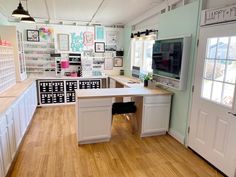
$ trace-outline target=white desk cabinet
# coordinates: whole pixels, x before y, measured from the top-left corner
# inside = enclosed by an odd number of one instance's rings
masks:
[[[1,145],[0,147],[0,177],[4,177],[5,175],[3,164],[3,159],[2,161],[3,155],[2,157]]]
[[[167,95],[163,96],[160,95],[156,96],[147,96],[143,98],[143,110],[142,114],[143,114],[142,122],[142,126],[141,137],[164,134],[168,131],[170,114],[171,99],[171,95]]]
[[[19,106],[19,101],[18,101],[12,106],[12,110],[14,119],[14,126],[15,134],[16,148],[18,148],[20,144],[22,138],[21,133],[21,121],[19,111],[20,113],[19,109],[20,105]]]
[[[11,96],[11,91],[4,96],[0,97],[0,105],[4,105],[5,101],[7,103],[5,107],[1,107],[0,118],[0,177],[4,177],[7,173],[14,158],[22,139],[35,111],[37,104],[37,100],[36,87],[35,83],[34,83],[24,90],[20,95],[16,96]],[[14,91],[13,94],[14,95]]]
[[[3,114],[0,118],[0,145],[2,154],[3,158],[2,156],[4,171],[7,172],[10,166],[11,162],[10,147],[9,136],[7,128],[7,122],[5,114],[4,116]]]
[[[12,110],[11,109],[6,112],[7,124],[7,129],[9,137],[9,144],[11,159],[13,159],[15,155],[16,151],[16,143],[15,132],[15,128],[13,119],[14,119]]]
[[[112,98],[106,98],[102,99],[84,99],[78,100],[77,105],[77,115],[78,113],[77,130],[78,134],[77,136],[79,144],[93,143],[98,142],[105,141],[109,141],[111,137],[111,122],[112,112],[111,114],[112,106]]]

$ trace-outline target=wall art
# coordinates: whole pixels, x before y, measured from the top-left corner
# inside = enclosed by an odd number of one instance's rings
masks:
[[[39,31],[37,30],[26,30],[27,36],[27,41],[38,42],[39,42]]]
[[[104,32],[105,34],[104,30],[104,27],[102,26],[95,26],[95,33],[96,41],[104,41],[105,36]]]
[[[82,52],[84,47],[83,40],[83,32],[79,32],[81,33],[76,34],[78,33],[71,33],[71,48],[73,52]]]
[[[114,60],[114,67],[123,67],[123,58],[121,57],[115,57]]]
[[[40,41],[45,42],[54,42],[54,29],[52,28],[41,27],[40,29],[39,27],[39,33]]]
[[[84,46],[90,46],[94,45],[94,33],[90,32],[84,32],[83,36],[84,42],[83,40]]]
[[[106,45],[109,45],[107,46],[112,45],[116,45],[117,43],[117,38],[118,34],[117,33],[119,32],[113,31],[107,31],[106,34]]]
[[[105,43],[103,42],[95,42],[95,52],[98,53],[104,53],[105,51]]]
[[[69,34],[58,34],[58,49],[61,51],[69,51]]]

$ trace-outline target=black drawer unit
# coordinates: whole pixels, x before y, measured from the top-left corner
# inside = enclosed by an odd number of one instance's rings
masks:
[[[53,103],[52,94],[53,93],[42,93],[41,92],[40,97],[41,104],[52,104]]]
[[[75,89],[79,88],[78,87],[78,82],[76,81],[66,81],[66,99],[67,103],[75,102],[76,100],[75,93]]]
[[[101,80],[83,80],[79,81],[79,89],[96,89],[101,88]]]
[[[91,80],[90,83],[90,88],[93,89],[97,89],[101,88],[101,80]]]
[[[79,82],[79,89],[90,89],[91,88],[90,81],[91,80],[82,80],[80,81]]]
[[[39,88],[41,93],[53,92],[52,91],[52,82],[46,81],[44,82],[39,82],[39,87],[41,88]]]
[[[66,81],[66,90],[67,92],[76,91],[74,90],[78,88],[78,84],[77,81]]]
[[[53,103],[65,103],[65,94],[63,93],[53,93]]]
[[[67,103],[75,102],[76,100],[76,95],[75,97],[76,93],[74,92],[68,92],[67,91],[66,96]]]
[[[64,81],[53,81],[52,84],[52,91],[55,92],[64,92]]]

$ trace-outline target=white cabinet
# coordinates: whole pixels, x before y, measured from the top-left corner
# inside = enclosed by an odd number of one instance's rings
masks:
[[[36,108],[37,104],[36,83],[35,85],[35,83],[31,85],[20,98],[18,102],[19,108],[20,124],[21,136],[23,136],[31,120]]]
[[[78,134],[77,136],[79,144],[82,144],[100,142],[109,141],[111,136],[111,122],[112,116],[111,112],[112,108],[112,98],[103,98],[99,99],[82,99],[77,102],[77,106],[76,107],[78,116],[77,117],[77,130]]]
[[[2,161],[3,155],[2,157],[1,145],[0,147],[0,177],[4,177],[5,175],[3,164],[3,159]]]
[[[7,129],[9,137],[9,144],[11,159],[13,159],[15,155],[16,151],[16,143],[15,132],[15,128],[13,119],[14,117],[13,118],[13,113],[11,109],[9,109],[6,113],[7,125]]]
[[[110,78],[109,79],[109,88],[116,88],[116,81]]]
[[[165,134],[168,130],[169,126],[170,108],[171,104],[171,96],[169,95],[159,95],[157,96],[151,96],[153,97],[148,96],[144,97],[143,100],[142,126],[141,137],[157,135],[161,134]]]
[[[19,108],[19,101],[18,101],[12,106],[12,110],[14,119],[14,126],[15,134],[16,148],[18,148],[20,144],[22,138],[21,129],[21,121],[19,111],[20,113]]]
[[[21,136],[23,136],[25,132],[26,128],[26,114],[25,103],[23,95],[19,100],[19,109],[20,123]]]
[[[16,100],[12,97],[4,98],[0,98],[1,99],[12,99],[12,105],[3,112],[0,113],[0,177],[4,177],[7,173],[12,162],[23,137],[27,128],[29,123],[31,120],[36,108],[37,104],[36,84],[34,83]],[[2,104],[3,100],[1,103]]]
[[[1,116],[0,117],[0,144],[1,148],[0,148],[2,152],[3,167],[5,172],[7,172],[10,166],[11,162],[10,148],[9,137],[7,127],[7,122],[6,117],[7,116],[3,115]]]

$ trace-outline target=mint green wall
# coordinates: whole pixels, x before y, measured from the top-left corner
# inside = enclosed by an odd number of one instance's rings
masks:
[[[8,21],[6,17],[4,17],[0,12],[0,25],[7,25],[8,23]]]
[[[158,37],[163,38],[173,37],[177,37],[181,35],[187,35],[191,34],[192,36],[191,55],[189,59],[188,76],[187,89],[183,91],[170,90],[175,93],[173,97],[171,117],[170,126],[170,130],[176,133],[182,137],[185,137],[186,133],[188,118],[189,110],[191,103],[191,89],[193,73],[196,48],[196,37],[198,33],[198,20],[199,14],[200,0],[194,2],[187,5],[161,15],[158,24],[159,28]]]
[[[125,75],[127,76],[131,76],[131,50],[130,46],[131,48],[131,39],[130,37],[132,29],[131,26],[125,26],[124,31],[124,41],[123,39],[124,43],[124,67]]]

